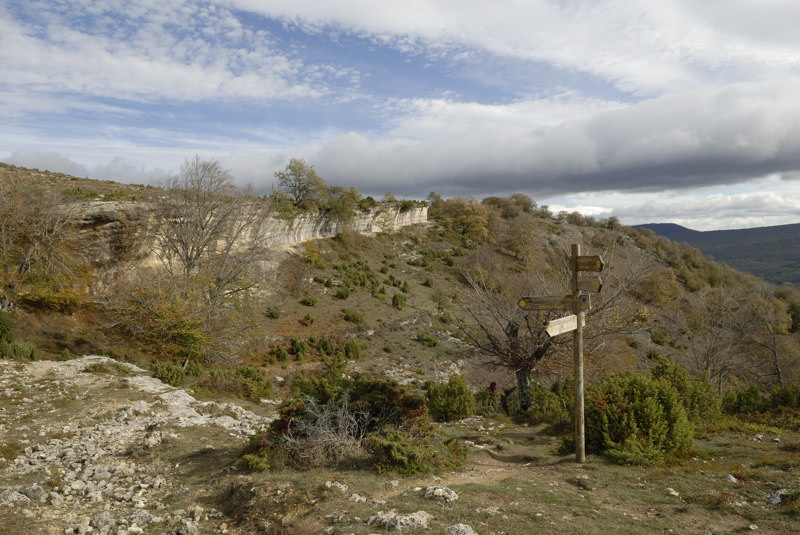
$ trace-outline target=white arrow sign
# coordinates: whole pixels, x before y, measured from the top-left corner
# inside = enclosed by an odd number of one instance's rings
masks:
[[[577,329],[577,315],[570,315],[553,320],[549,322],[546,328],[547,334],[552,337]]]

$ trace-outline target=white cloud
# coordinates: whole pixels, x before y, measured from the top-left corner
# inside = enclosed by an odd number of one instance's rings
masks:
[[[767,173],[800,170],[800,78],[778,83],[741,84],[720,89],[708,89],[660,97],[629,106],[577,99],[521,102],[505,106],[489,106],[458,102],[416,100],[407,104],[407,113],[387,136],[374,140],[354,132],[324,145],[314,159],[323,173],[341,181],[382,188],[391,185],[399,192],[411,194],[424,183],[444,194],[472,190],[474,195],[487,195],[500,191],[527,190],[545,196],[586,191],[640,190],[658,191],[711,184],[735,184]]]
[[[60,172],[76,176],[85,176],[89,173],[87,167],[71,160],[62,154],[52,151],[26,150],[11,153],[7,160],[7,162],[17,166],[38,169],[46,171]]]
[[[66,4],[62,13],[55,4],[29,6],[32,18],[14,18],[0,8],[0,73],[4,85],[35,93],[54,93],[79,94],[86,98],[110,98],[144,102],[164,100],[197,101],[212,98],[234,98],[261,99],[318,97],[326,92],[327,66],[310,65],[278,48],[267,33],[243,28],[240,22],[229,12],[217,8],[205,9],[193,2],[185,2],[177,6],[171,2],[125,2],[123,8],[109,7],[100,19],[80,18],[98,5],[76,3]]]
[[[227,4],[312,28],[336,27],[370,37],[403,50],[436,54],[443,49],[465,47],[487,51],[498,56],[546,62],[559,68],[584,72],[612,81],[623,91],[653,96],[668,91],[694,89],[709,84],[716,85],[798,73],[797,48],[800,38],[794,27],[800,15],[794,2],[768,2],[724,1],[700,2],[653,0],[627,0],[612,2],[561,2],[542,0],[494,2],[455,0],[433,2],[400,0],[376,2],[357,0],[330,2],[315,0],[228,0]]]

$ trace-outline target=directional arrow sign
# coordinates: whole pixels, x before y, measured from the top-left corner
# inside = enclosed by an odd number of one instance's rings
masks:
[[[518,301],[518,305],[525,310],[567,310],[572,308],[572,295],[561,295],[559,296],[527,296],[523,297]]]
[[[577,275],[577,290],[584,292],[599,292],[602,287],[602,282],[601,278],[597,275]]]
[[[546,327],[546,331],[549,336],[552,337],[577,329],[577,315],[570,315],[550,321]]]
[[[570,294],[561,296],[527,296],[523,297],[518,301],[518,305],[525,310],[534,310],[538,311],[549,310],[569,310],[573,308],[573,296]],[[588,310],[590,306],[590,300],[588,295],[580,295],[580,306],[581,310]]]
[[[602,259],[599,255],[595,255],[591,256],[579,256],[575,257],[576,261],[576,271],[586,271],[601,272],[604,267],[604,263]]]

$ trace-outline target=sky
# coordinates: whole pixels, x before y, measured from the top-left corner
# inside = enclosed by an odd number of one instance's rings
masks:
[[[273,187],[274,174],[295,157],[312,164],[329,185],[355,186],[365,195],[425,199],[432,191],[444,197],[488,197],[524,193],[555,211],[577,211],[600,218],[615,216],[625,225],[671,221],[700,231],[800,223],[800,1],[787,0],[231,0],[0,0],[0,162],[128,183],[151,183],[178,172],[183,161],[196,156],[220,161],[240,183],[266,193]]]

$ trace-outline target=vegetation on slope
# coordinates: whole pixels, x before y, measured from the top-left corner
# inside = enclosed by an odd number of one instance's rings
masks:
[[[593,296],[586,329],[586,353],[590,383],[612,372],[644,372],[665,361],[676,363],[693,377],[705,377],[718,396],[751,385],[765,393],[797,383],[800,297],[790,288],[772,286],[707,259],[694,249],[621,225],[613,218],[599,222],[576,213],[554,213],[523,194],[483,199],[429,197],[431,225],[368,237],[346,230],[334,239],[313,241],[283,259],[276,271],[263,270],[266,253],[254,237],[265,213],[327,213],[336,218],[377,201],[362,199],[357,191],[328,187],[309,164],[295,159],[278,175],[280,188],[261,200],[233,186],[232,177],[216,163],[193,159],[154,197],[157,208],[166,218],[152,229],[161,264],[133,269],[109,279],[86,268],[71,245],[63,198],[32,194],[15,167],[3,180],[4,206],[31,205],[38,210],[22,219],[9,209],[3,215],[3,298],[13,306],[16,330],[45,357],[96,352],[149,365],[168,382],[193,388],[199,396],[228,395],[256,401],[263,397],[312,401],[317,410],[331,400],[350,405],[353,386],[324,397],[301,387],[341,373],[369,382],[389,371],[389,381],[410,396],[422,396],[442,420],[440,389],[429,381],[446,381],[456,365],[476,394],[475,411],[556,423],[565,421],[567,413],[543,407],[567,406],[567,397],[547,389],[561,385],[571,366],[569,337],[548,338],[543,327],[564,311],[524,312],[515,304],[521,295],[565,294],[570,270],[566,264],[570,243],[582,243],[586,254],[602,254],[606,262],[603,291]],[[51,190],[70,177],[48,177]],[[672,386],[683,397],[690,381]],[[380,426],[365,432],[389,432]],[[686,408],[690,421],[697,409]],[[385,202],[398,203],[389,193]],[[406,426],[392,421],[393,430]]]

